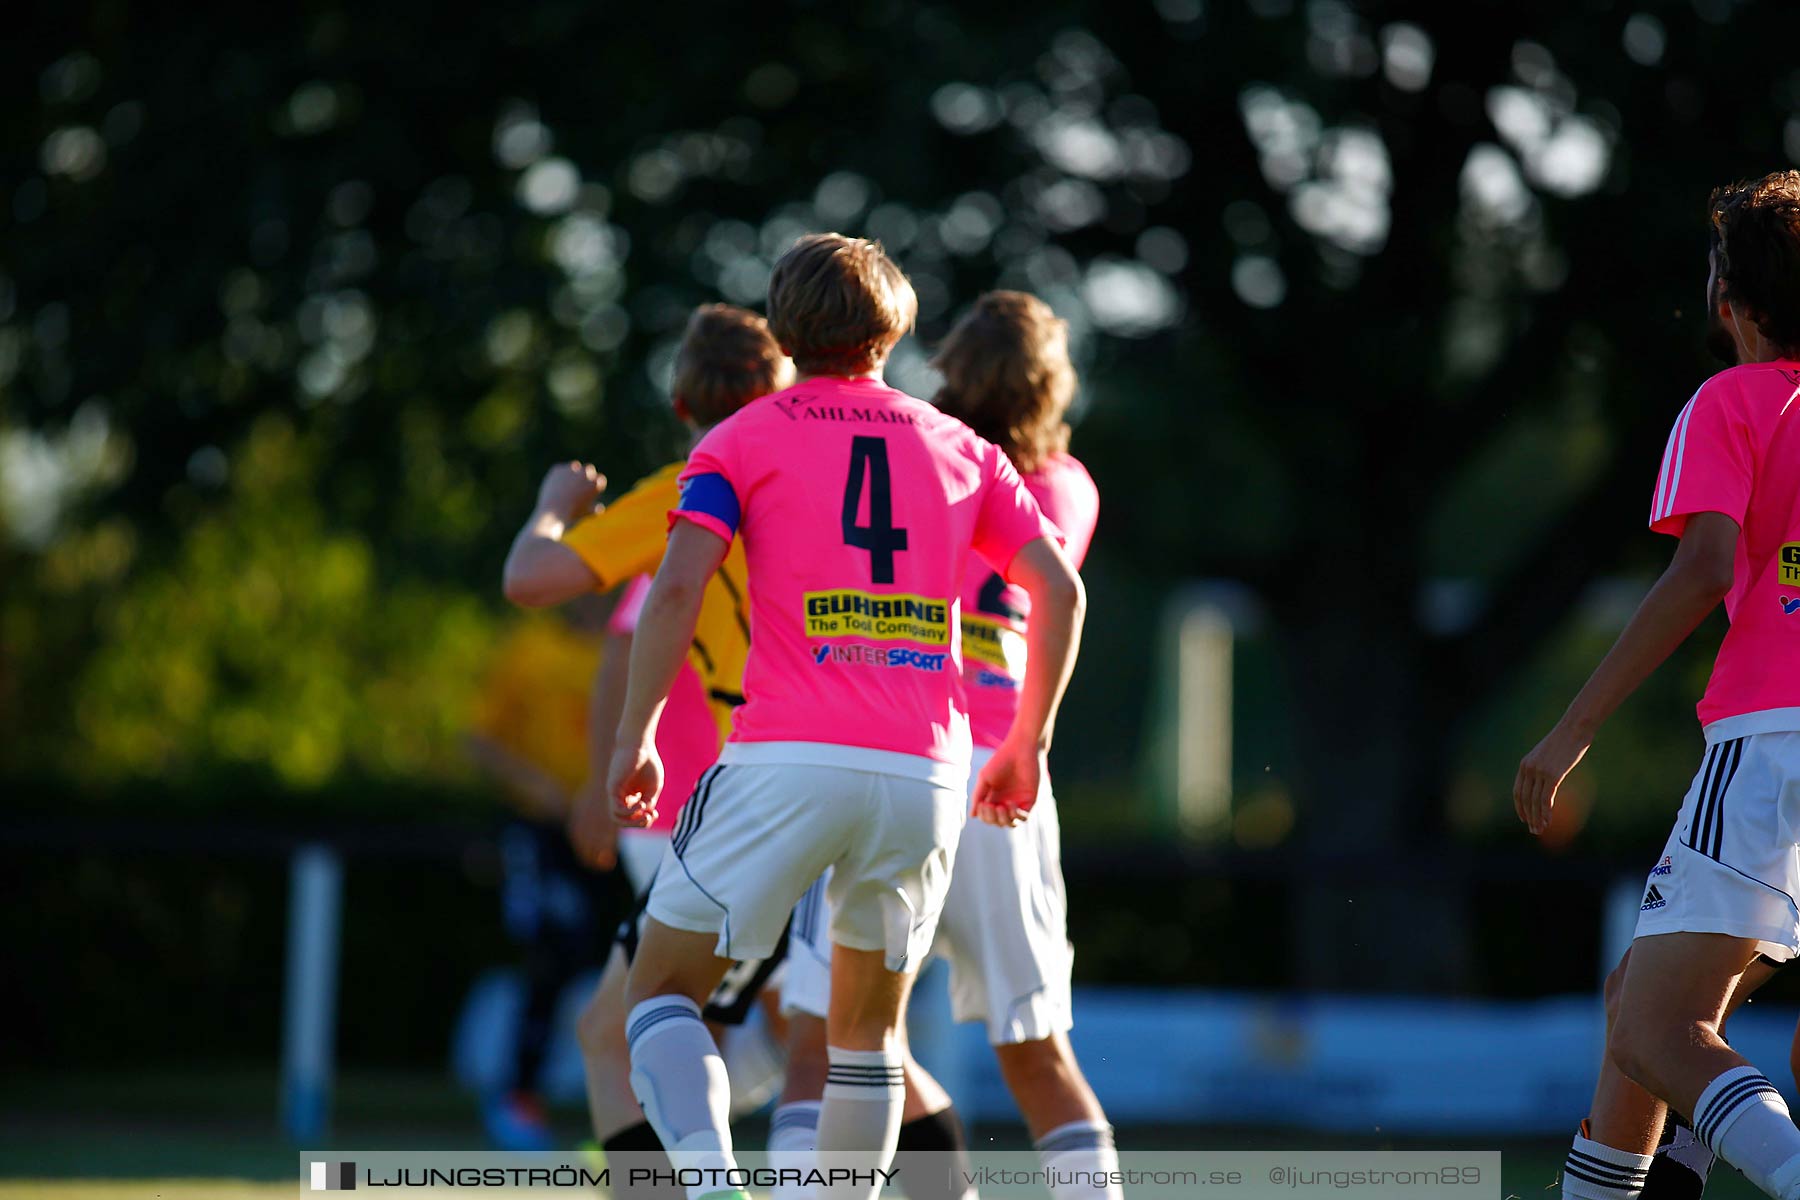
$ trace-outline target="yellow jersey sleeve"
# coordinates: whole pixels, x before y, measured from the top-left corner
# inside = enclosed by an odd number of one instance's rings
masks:
[[[561,542],[581,558],[598,580],[597,590],[606,591],[638,575],[655,573],[663,555],[668,533],[668,512],[679,504],[678,478],[684,463],[676,462],[648,476],[612,504],[566,530]]]

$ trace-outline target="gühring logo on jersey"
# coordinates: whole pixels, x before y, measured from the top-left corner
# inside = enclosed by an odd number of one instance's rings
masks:
[[[1779,582],[1784,585],[1800,587],[1800,542],[1792,542],[1781,545],[1779,560]]]
[[[907,594],[880,595],[849,589],[805,593],[805,635],[810,638],[854,637],[875,640],[905,640],[931,646],[949,646],[948,601]]]
[[[1778,569],[1778,582],[1785,588],[1800,588],[1800,542],[1790,542],[1782,545],[1780,549]],[[1800,595],[1785,591],[1777,597],[1785,615],[1791,616],[1800,611]]]
[[[357,1186],[356,1177],[356,1164],[350,1161],[336,1162],[313,1161],[309,1164],[310,1176],[310,1191],[355,1190]]]
[[[986,615],[972,613],[966,610],[960,616],[962,650],[965,663],[979,664],[995,673],[1005,673],[1015,678],[1022,676],[1026,657],[1026,644],[1023,635],[1011,624]]]

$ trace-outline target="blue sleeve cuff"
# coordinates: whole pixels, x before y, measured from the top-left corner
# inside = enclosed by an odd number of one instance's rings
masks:
[[[728,481],[721,475],[714,473],[693,475],[682,482],[679,512],[704,515],[712,518],[734,535],[739,527],[741,513],[738,500]]]

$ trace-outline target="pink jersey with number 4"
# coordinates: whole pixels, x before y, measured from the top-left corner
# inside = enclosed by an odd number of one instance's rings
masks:
[[[965,690],[975,746],[997,747],[1008,732],[1015,712],[1026,659],[1025,626],[1030,600],[1023,590],[987,569],[977,569],[970,572],[963,587],[961,624]],[[1057,454],[1023,477],[1024,484],[1038,501],[1046,517],[1061,531],[1069,558],[1077,567],[1083,561],[1096,525],[1099,501],[1096,484],[1081,463],[1068,454]]]
[[[694,451],[682,476],[682,501],[672,518],[690,520],[727,539],[742,536],[748,566],[752,639],[745,679],[746,702],[735,714],[732,743],[805,742],[895,752],[960,766],[969,760],[970,736],[962,698],[957,600],[973,554],[1003,573],[1019,549],[1035,539],[1058,536],[1002,451],[933,407],[875,380],[812,379],[752,403],[713,429]]]
[[[1737,737],[1756,732],[1800,730],[1800,362],[1780,361],[1729,368],[1707,380],[1678,416],[1667,444],[1654,495],[1650,521],[1651,529],[1680,537],[1693,514],[1716,511],[1732,518],[1740,527],[1733,584],[1724,601],[1731,622],[1697,713],[1711,736]]]

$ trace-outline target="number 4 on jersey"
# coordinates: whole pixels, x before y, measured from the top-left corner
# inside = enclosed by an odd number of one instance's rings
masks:
[[[845,545],[865,550],[870,554],[870,576],[874,584],[892,584],[895,579],[895,553],[908,548],[908,531],[893,524],[891,477],[887,443],[881,437],[857,436],[852,439],[850,461],[842,512],[842,532]],[[866,479],[869,493],[868,525],[858,525],[857,520]]]

